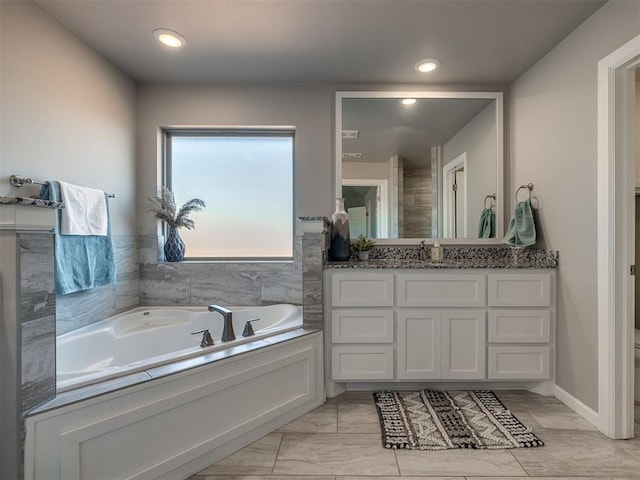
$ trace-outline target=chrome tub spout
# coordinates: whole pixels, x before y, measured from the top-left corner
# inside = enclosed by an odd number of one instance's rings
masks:
[[[231,341],[236,339],[235,334],[233,329],[232,316],[232,311],[223,307],[216,305],[209,305],[208,309],[211,312],[216,312],[221,314],[223,318],[224,322],[223,332],[221,340],[224,342]]]

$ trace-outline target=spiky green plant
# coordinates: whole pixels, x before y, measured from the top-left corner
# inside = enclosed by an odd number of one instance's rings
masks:
[[[159,219],[163,221],[171,227],[191,229],[195,229],[195,224],[193,220],[188,217],[191,213],[200,211],[207,206],[203,200],[196,198],[191,199],[184,204],[176,212],[176,206],[174,194],[167,187],[162,186],[156,197],[147,197],[151,205],[148,209]]]

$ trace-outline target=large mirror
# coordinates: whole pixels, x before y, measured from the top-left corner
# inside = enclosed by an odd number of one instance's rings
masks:
[[[501,92],[336,92],[336,193],[345,199],[345,207],[349,214],[352,238],[362,234],[370,238],[400,240],[441,239],[443,243],[499,243],[503,234],[503,98]]]

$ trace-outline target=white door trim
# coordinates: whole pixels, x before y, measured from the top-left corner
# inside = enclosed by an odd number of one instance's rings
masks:
[[[461,167],[464,172],[468,172],[467,167],[467,156],[465,151],[460,155],[444,165],[442,169],[443,173],[442,177],[443,181],[443,216],[442,220],[443,230],[443,238],[453,238],[454,225],[453,196],[450,189],[452,174]],[[467,222],[466,215],[467,209],[465,204],[464,213],[464,228],[463,237],[466,238],[466,228]],[[466,203],[467,195],[467,183],[465,180],[463,187],[463,196]]]
[[[598,353],[598,428],[611,438],[633,438],[633,340],[631,320],[633,316],[633,279],[629,274],[629,265],[634,262],[633,233],[634,157],[629,158],[629,145],[635,134],[630,127],[635,110],[635,104],[628,99],[633,67],[640,61],[640,34],[598,62],[598,109],[597,216]]]

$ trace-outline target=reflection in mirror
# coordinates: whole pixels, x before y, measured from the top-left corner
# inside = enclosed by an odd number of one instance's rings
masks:
[[[337,191],[345,200],[345,207],[349,214],[352,239],[361,234],[372,238],[411,239],[437,238],[454,239],[502,238],[502,92],[338,92],[336,97]],[[412,97],[415,102],[402,102]]]

